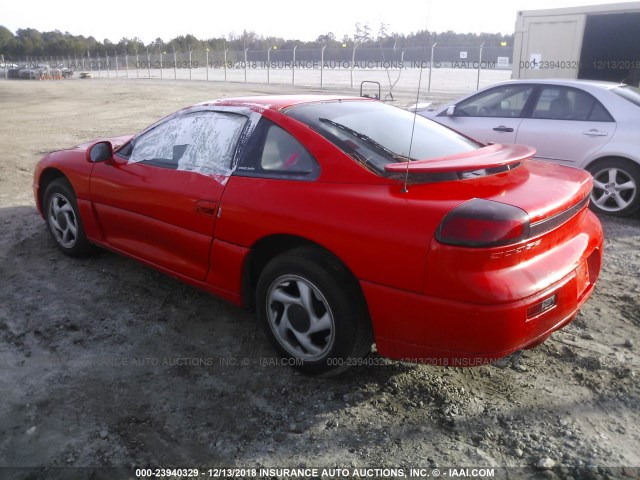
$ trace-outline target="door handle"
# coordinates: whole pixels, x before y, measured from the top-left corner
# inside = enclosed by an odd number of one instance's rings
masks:
[[[514,130],[513,128],[504,126],[502,125],[503,126],[494,127],[493,129],[494,131],[503,132],[513,132]]]
[[[209,216],[215,216],[216,211],[217,207],[217,203],[212,201],[204,200],[199,200],[195,202],[195,207],[194,209],[197,214]]]
[[[607,132],[603,132],[596,129],[592,129],[582,132],[584,135],[591,136],[607,136],[608,134]]]

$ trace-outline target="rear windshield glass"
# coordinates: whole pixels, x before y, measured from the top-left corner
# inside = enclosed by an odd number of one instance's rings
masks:
[[[409,160],[421,160],[452,155],[473,150],[481,147],[481,145],[453,131],[430,120],[402,109],[381,102],[353,100],[354,101],[338,101],[294,106],[287,110],[286,114],[306,124],[329,140],[350,156],[367,167],[379,173],[383,173],[385,164],[403,162]]]
[[[623,86],[617,87],[612,89],[611,91],[616,94],[624,98],[637,106],[640,106],[640,89],[635,87],[629,86]]]

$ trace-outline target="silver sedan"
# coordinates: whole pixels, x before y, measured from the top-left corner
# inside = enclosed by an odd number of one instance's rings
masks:
[[[594,178],[591,206],[597,212],[621,216],[629,215],[640,207],[640,89],[626,85],[607,82],[550,79],[546,80],[513,80],[497,84],[430,111],[418,111],[423,115],[484,143],[529,144],[537,149],[536,158],[586,169],[591,172]]]

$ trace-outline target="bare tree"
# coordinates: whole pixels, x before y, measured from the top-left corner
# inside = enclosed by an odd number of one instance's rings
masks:
[[[389,25],[381,21],[378,32],[377,39],[380,42],[384,40],[389,36],[387,32],[388,32],[388,29]]]

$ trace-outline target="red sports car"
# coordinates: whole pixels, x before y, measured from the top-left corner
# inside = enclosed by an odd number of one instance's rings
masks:
[[[255,308],[267,335],[278,352],[307,373],[335,372],[355,363],[376,344],[378,353],[390,358],[444,365],[479,365],[537,345],[572,320],[593,289],[600,270],[603,238],[599,221],[587,208],[593,181],[586,171],[531,160],[534,150],[526,146],[481,145],[427,119],[372,99],[320,96],[277,96],[225,99],[198,104],[169,115],[137,135],[99,141],[46,155],[36,167],[34,189],[37,204],[59,249],[72,256],[89,255],[97,246],[119,252],[244,307]]]

